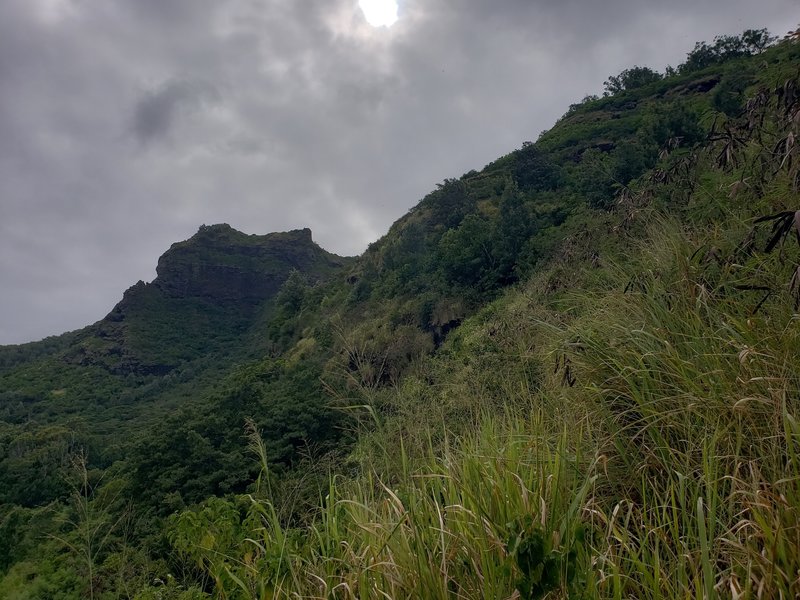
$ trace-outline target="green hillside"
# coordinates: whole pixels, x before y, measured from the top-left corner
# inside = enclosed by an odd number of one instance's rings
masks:
[[[800,228],[797,129],[800,119],[800,46],[794,36],[775,43],[761,30],[696,45],[683,64],[662,74],[637,66],[607,80],[607,94],[574,104],[550,131],[481,169],[444,181],[357,259],[338,258],[315,245],[308,230],[249,237],[224,225],[204,226],[189,240],[175,244],[159,260],[156,280],[132,286],[108,316],[83,330],[31,344],[0,348],[0,598],[21,598],[648,598],[788,598],[800,596],[800,358]]]

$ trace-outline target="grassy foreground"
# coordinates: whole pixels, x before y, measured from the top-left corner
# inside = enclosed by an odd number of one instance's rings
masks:
[[[291,493],[273,486],[266,449],[253,427],[249,438],[264,471],[251,496],[209,500],[172,518],[168,534],[185,573],[140,593],[138,598],[203,597],[202,588],[213,589],[218,598],[707,598],[800,598],[800,367],[800,213],[797,208],[800,161],[793,133],[800,116],[796,78],[760,92],[741,119],[713,124],[705,147],[660,166],[620,191],[615,211],[588,213],[547,266],[463,323],[435,356],[421,358],[397,386],[356,388],[341,404],[363,416],[364,430],[346,468],[321,491],[317,511],[291,521]],[[191,580],[200,588],[181,587]]]
[[[170,539],[187,564],[214,582],[220,598],[794,598],[800,594],[800,428],[797,419],[800,334],[790,289],[784,285],[753,314],[760,297],[740,283],[750,274],[783,282],[788,266],[765,254],[733,267],[696,257],[696,248],[711,244],[723,254],[739,235],[733,218],[714,230],[690,231],[654,216],[646,241],[626,246],[626,266],[587,267],[572,274],[586,286],[581,295],[553,289],[552,280],[571,265],[568,259],[504,298],[465,325],[436,363],[421,365],[417,374],[379,400],[393,406],[363,440],[354,478],[332,478],[317,515],[303,527],[284,529],[265,476],[258,494],[236,500],[214,499],[173,519]],[[482,355],[493,357],[493,369],[468,364],[476,342],[493,344]],[[252,431],[254,449],[263,448]]]

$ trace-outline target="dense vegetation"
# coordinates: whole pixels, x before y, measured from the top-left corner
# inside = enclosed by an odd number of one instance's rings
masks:
[[[205,228],[161,257],[157,282],[134,286],[109,316],[85,330],[23,346],[0,348],[0,597],[7,598],[473,598],[576,598],[797,597],[800,593],[800,339],[796,312],[800,302],[800,158],[795,141],[800,115],[800,47],[795,35],[777,43],[763,30],[698,44],[683,64],[662,74],[637,66],[609,79],[606,97],[586,97],[536,141],[458,179],[447,179],[356,260],[335,258],[312,244],[308,232],[249,238],[221,225]]]

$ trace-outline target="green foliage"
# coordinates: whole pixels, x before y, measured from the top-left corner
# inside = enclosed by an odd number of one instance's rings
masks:
[[[713,100],[713,104],[714,108],[730,117],[738,117],[744,109],[744,105],[746,100],[746,91],[756,81],[755,70],[748,65],[736,70],[728,72],[714,91]]]
[[[608,96],[643,87],[660,80],[664,77],[659,73],[647,67],[635,66],[624,70],[618,75],[609,77],[604,83],[605,90],[604,95]]]
[[[537,225],[547,226],[547,222],[539,223],[535,220],[529,205],[515,183],[510,182],[505,187],[499,202],[497,214],[490,217],[474,213],[467,216],[458,227],[447,231],[440,239],[436,261],[444,279],[450,286],[464,288],[487,295],[516,281],[519,275],[518,265],[525,247]]]
[[[712,45],[705,42],[697,42],[694,48],[687,56],[686,61],[678,66],[678,72],[688,72],[703,69],[709,66],[737,58],[761,54],[771,45],[775,42],[777,38],[770,36],[766,29],[750,29],[744,31],[740,36],[732,35],[716,36]]]
[[[28,507],[34,507],[65,496],[67,492],[63,479],[65,470],[69,465],[75,452],[85,445],[86,438],[65,427],[54,426],[36,427],[34,424],[19,428],[3,427],[0,431],[0,447],[3,451],[0,455],[0,478],[5,484],[0,490],[0,504],[10,504]]]
[[[653,167],[654,151],[658,152],[665,148],[672,150],[678,147],[690,148],[705,140],[707,133],[707,129],[701,125],[701,115],[696,103],[686,100],[676,100],[667,102],[662,102],[649,106],[644,113],[640,132],[638,137],[641,144],[653,146],[647,150],[651,153],[646,162],[649,167]],[[718,96],[715,91],[715,103]]]
[[[440,456],[427,452],[422,463],[393,484],[368,476],[345,487],[331,480],[317,518],[303,531],[290,531],[281,526],[269,499],[250,499],[246,512],[237,512],[231,502],[212,501],[198,511],[186,512],[173,520],[172,542],[217,583],[219,596],[239,594],[244,598],[308,596],[326,597],[338,590],[347,598],[360,598],[382,589],[399,598],[508,597],[516,589],[532,597],[545,590],[567,590],[577,570],[588,570],[577,511],[587,496],[588,484],[573,488],[571,462],[562,459],[566,446],[530,448],[525,436],[539,432],[535,423],[525,432],[486,421],[487,429]],[[536,564],[536,540],[542,541],[543,559]],[[481,457],[473,453],[479,449],[487,453]],[[399,458],[406,465],[403,449]]]
[[[177,583],[174,577],[168,576],[166,582],[159,580],[152,585],[148,585],[141,589],[133,596],[133,600],[205,600],[211,597],[195,586],[190,587],[187,589]]]
[[[514,165],[512,171],[514,180],[519,188],[524,191],[544,191],[556,189],[560,182],[560,169],[548,159],[534,143],[526,142],[522,148],[514,153]]]
[[[798,45],[789,41],[771,47],[767,34],[758,30],[697,47],[687,64],[666,77],[636,66],[611,79],[615,95],[575,104],[551,131],[480,170],[446,180],[356,260],[339,259],[314,246],[307,231],[248,237],[225,226],[206,227],[165,254],[156,283],[135,285],[106,319],[82,331],[30,345],[0,349],[0,598],[368,598],[579,598],[796,597],[800,561],[797,404],[800,343],[792,325],[798,303],[797,186]],[[76,457],[87,456],[76,488],[64,474]]]
[[[24,344],[0,346],[0,373],[9,370],[18,365],[30,362],[37,359],[63,350],[70,346],[81,335],[82,331],[78,331],[58,336],[50,336],[40,341]]]
[[[431,225],[436,228],[449,229],[458,225],[463,218],[469,213],[473,205],[472,200],[469,196],[467,186],[463,181],[454,179],[447,179],[441,184],[437,184],[438,189],[429,195],[422,201],[421,206],[430,207],[432,211]]]
[[[608,208],[612,206],[617,183],[614,178],[614,161],[610,154],[595,148],[591,148],[582,154],[579,166],[573,170],[573,178],[577,189],[586,199],[587,204],[594,208]]]
[[[516,584],[522,598],[537,599],[544,596],[549,592],[570,585],[575,575],[577,553],[574,549],[566,553],[554,548],[552,538],[529,514],[525,517],[509,525],[510,535],[507,545],[510,553],[516,562],[516,567],[519,574]],[[576,534],[576,542],[582,542],[584,537],[581,529]]]
[[[442,237],[439,244],[440,265],[448,281],[467,287],[478,286],[485,278],[490,277],[496,261],[491,248],[492,238],[490,225],[485,218],[472,214],[465,218],[458,228],[449,230]]]
[[[293,269],[276,296],[275,303],[277,307],[285,312],[286,316],[294,316],[302,307],[308,291],[308,282],[301,272]]]
[[[254,466],[247,460],[243,432],[246,419],[253,419],[259,428],[264,429],[270,460],[286,469],[306,455],[319,456],[335,449],[341,436],[338,426],[342,418],[332,409],[319,381],[320,367],[312,362],[287,363],[282,360],[266,359],[233,372],[220,391],[205,400],[168,417],[132,450],[131,463],[134,467],[131,474],[132,491],[141,502],[167,512],[198,502],[210,496],[244,491],[254,476]]]

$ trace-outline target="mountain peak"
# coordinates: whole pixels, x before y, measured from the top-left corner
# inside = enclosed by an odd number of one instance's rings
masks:
[[[200,297],[215,301],[233,301],[258,302],[273,295],[293,269],[309,274],[313,278],[320,277],[319,269],[326,271],[341,265],[341,259],[325,251],[313,242],[311,230],[307,228],[264,235],[248,235],[224,224],[202,225],[190,239],[173,244],[158,260],[157,277],[153,283],[167,295],[173,297]]]
[[[96,338],[72,353],[72,362],[103,365],[115,372],[132,372],[159,374],[167,373],[181,361],[196,358],[219,345],[215,338],[235,337],[250,327],[268,301],[277,293],[292,271],[297,270],[310,282],[328,279],[349,260],[329,253],[313,242],[310,228],[260,235],[251,235],[238,231],[227,224],[202,225],[191,238],[174,244],[158,259],[156,279],[151,283],[139,282],[126,291],[123,298],[105,318],[96,325]]]
[[[275,232],[264,235],[252,234],[247,234],[236,229],[226,223],[219,223],[210,225],[201,225],[193,236],[187,240],[173,244],[173,246],[191,243],[225,243],[251,245],[262,243],[267,240],[281,240],[298,243],[313,244],[311,229],[307,228],[292,230],[285,232]]]

